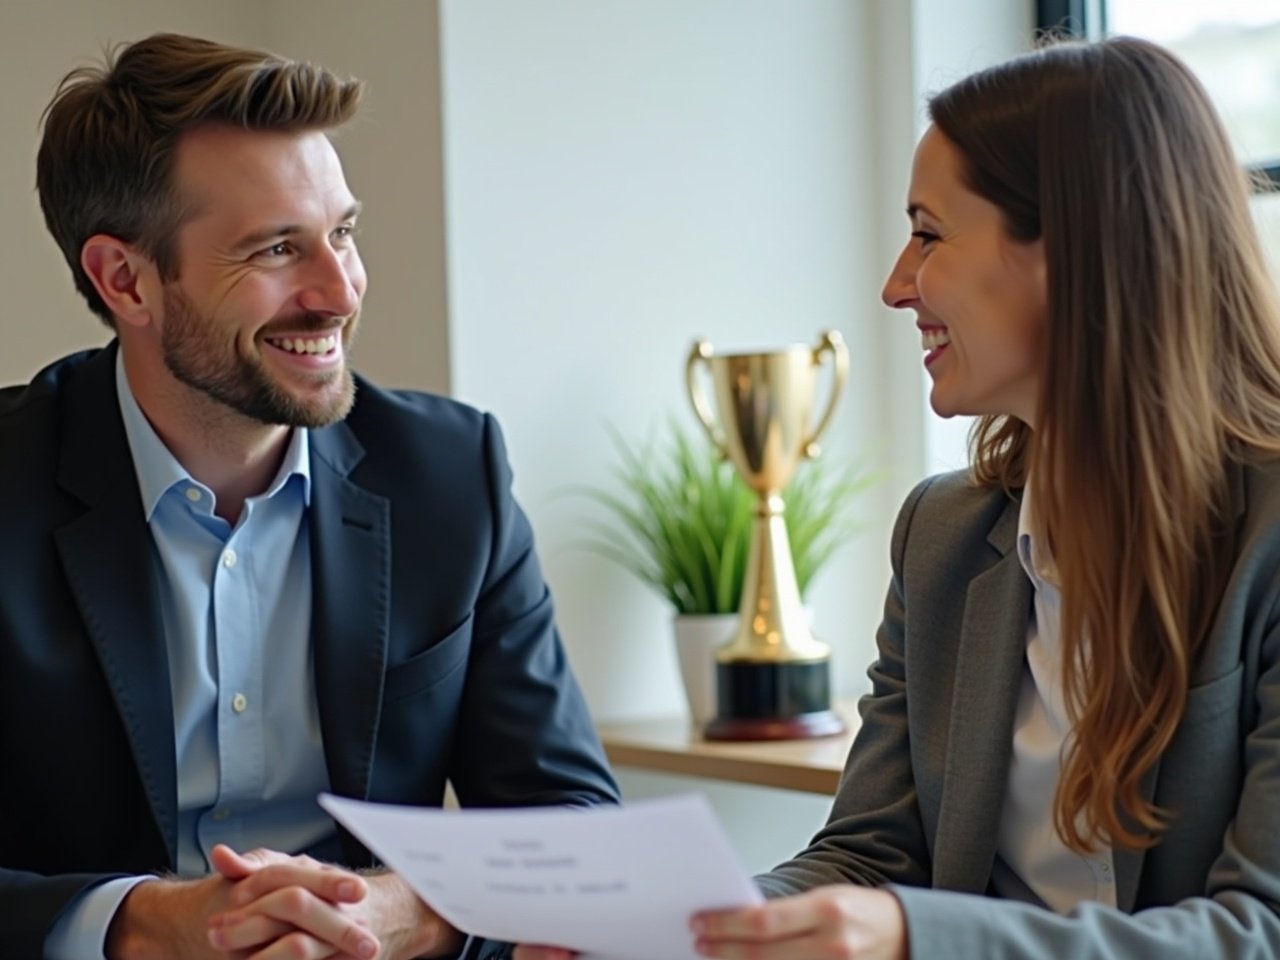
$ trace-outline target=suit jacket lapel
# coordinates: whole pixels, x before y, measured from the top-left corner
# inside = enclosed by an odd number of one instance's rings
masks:
[[[1147,851],[1114,847],[1112,851],[1113,869],[1115,874],[1117,907],[1126,913],[1134,912]],[[1146,772],[1140,784],[1140,792],[1148,804],[1154,799],[1158,778],[1159,760],[1156,765]],[[1122,820],[1128,829],[1139,829],[1138,824],[1130,818],[1122,816]]]
[[[391,553],[390,504],[386,498],[359,487],[347,477],[365,453],[348,426],[344,423],[312,432],[312,501],[309,513],[313,585],[312,624],[318,706],[331,788],[338,794],[364,799],[369,793],[389,638]]]
[[[947,752],[934,857],[935,886],[981,893],[987,890],[995,855],[1011,756],[1013,728],[1025,654],[1025,644],[1032,593],[1029,582],[1014,550],[1019,504],[1010,501],[995,523],[987,540],[1001,558],[969,583],[956,664]]]
[[[58,485],[86,504],[86,512],[54,533],[65,574],[120,714],[154,819],[174,864],[177,830],[177,793],[171,694],[167,655],[158,600],[153,546],[143,513],[134,467],[119,412],[114,373],[116,349],[113,344],[72,374],[67,386],[58,472]]]

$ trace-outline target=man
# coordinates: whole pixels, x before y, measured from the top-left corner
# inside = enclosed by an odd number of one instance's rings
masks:
[[[491,956],[503,946],[465,941],[390,873],[376,871],[370,855],[315,805],[319,790],[395,803],[439,804],[448,780],[464,805],[590,804],[616,801],[616,791],[557,635],[527,520],[513,501],[501,435],[490,417],[439,397],[381,390],[353,375],[348,360],[367,280],[354,241],[359,210],[327,134],[356,112],[361,86],[309,65],[175,35],[156,35],[123,49],[101,69],[73,71],[47,110],[36,178],[45,218],[92,310],[116,332],[112,345],[56,361],[25,387],[0,391],[0,549],[8,559],[0,593],[0,937],[5,958],[201,958]]]

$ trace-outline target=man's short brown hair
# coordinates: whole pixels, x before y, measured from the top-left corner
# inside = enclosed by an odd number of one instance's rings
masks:
[[[304,62],[174,34],[157,34],[109,52],[103,65],[77,68],[64,77],[43,116],[43,135],[37,158],[37,188],[46,223],[71,268],[77,289],[108,326],[114,327],[114,318],[80,264],[81,252],[85,240],[100,232],[135,245],[155,262],[163,281],[176,279],[178,266],[173,240],[185,214],[173,183],[174,151],[182,134],[204,124],[223,123],[244,129],[295,132],[332,129],[348,121],[357,110],[363,90],[361,82]]]

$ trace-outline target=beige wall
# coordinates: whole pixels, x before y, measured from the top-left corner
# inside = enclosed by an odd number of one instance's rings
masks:
[[[71,350],[104,342],[110,335],[74,293],[68,268],[44,227],[33,185],[39,118],[59,79],[72,67],[95,58],[103,47],[163,30],[192,33],[232,43],[255,45],[315,60],[366,79],[370,85],[367,107],[358,122],[340,135],[339,146],[353,190],[368,206],[361,243],[372,276],[356,358],[361,369],[384,383],[447,391],[449,384],[445,308],[439,74],[435,3],[428,0],[381,0],[367,4],[317,0],[0,0],[0,120],[7,135],[0,139],[0,288],[5,294],[0,323],[0,383],[20,382],[49,360]]]
[[[23,381],[49,360],[71,350],[104,342],[110,334],[73,291],[69,270],[45,228],[34,190],[34,167],[40,115],[60,78],[72,67],[97,54],[104,46],[160,30],[191,31],[242,43],[252,38],[242,25],[243,3],[186,3],[157,0],[105,3],[83,0],[0,0],[0,121],[6,134],[0,140],[0,290],[4,291],[0,322],[0,383]]]
[[[368,85],[368,96],[359,119],[339,136],[338,145],[350,186],[366,207],[361,219],[360,248],[370,276],[361,335],[354,357],[360,370],[386,386],[413,387],[447,393],[450,387],[445,258],[440,71],[437,6],[434,0],[257,0],[249,5],[264,16],[264,45],[283,54],[309,59],[362,78]]]

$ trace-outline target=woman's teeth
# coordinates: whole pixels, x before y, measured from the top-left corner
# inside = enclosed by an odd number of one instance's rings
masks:
[[[922,348],[928,351],[944,346],[950,343],[950,336],[946,331],[940,330],[921,330],[921,337]]]

